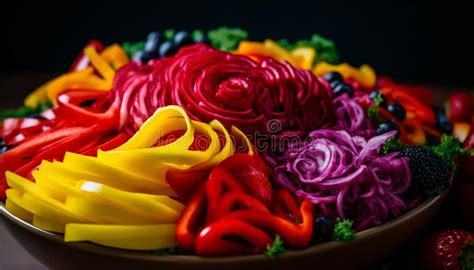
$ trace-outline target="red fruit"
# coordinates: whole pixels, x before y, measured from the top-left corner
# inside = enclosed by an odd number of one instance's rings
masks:
[[[461,121],[469,122],[471,117],[474,112],[474,97],[470,93],[466,92],[456,92],[450,96],[449,103],[449,117],[450,121],[455,122],[463,122]]]
[[[426,239],[422,242],[421,251],[423,255],[422,260],[422,265],[425,269],[442,270],[470,270],[474,269],[474,233],[462,230],[451,229],[439,232]]]

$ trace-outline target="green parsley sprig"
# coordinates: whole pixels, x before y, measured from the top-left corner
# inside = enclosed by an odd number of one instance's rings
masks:
[[[264,253],[267,257],[274,258],[279,256],[283,254],[285,250],[284,247],[283,242],[280,236],[278,235],[276,235],[276,236],[273,243],[270,245],[268,245]]]
[[[356,238],[356,233],[352,229],[353,221],[349,220],[342,220],[338,218],[336,223],[334,227],[333,236],[333,240],[340,241],[348,241],[353,239]]]

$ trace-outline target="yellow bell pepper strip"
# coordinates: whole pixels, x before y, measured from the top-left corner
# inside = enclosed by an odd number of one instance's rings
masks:
[[[90,46],[89,46],[84,49],[84,54],[88,57],[92,64],[103,78],[108,82],[112,82],[115,73],[112,67],[105,61],[101,57],[97,52],[94,47]]]
[[[36,215],[33,217],[32,224],[35,226],[46,231],[52,232],[63,233],[65,232],[65,226],[64,224],[60,224],[53,221],[48,220]]]
[[[34,91],[24,100],[24,104],[29,107],[35,108],[39,104],[49,101],[56,105],[56,97],[66,90],[73,89],[91,89],[101,91],[106,91],[110,90],[115,73],[114,69],[117,69],[127,64],[129,60],[126,54],[118,44],[114,44],[107,47],[99,54],[94,46],[90,45],[84,49],[84,55],[90,59],[91,66],[85,68],[77,71],[72,71],[62,75],[44,84]],[[94,74],[95,69],[104,78],[101,78]]]
[[[65,242],[84,241],[89,241],[106,246],[125,249],[136,250],[154,250],[167,247],[177,246],[177,242],[175,234],[176,228],[176,224],[144,225],[106,225],[84,224],[69,224],[66,226],[65,237]]]
[[[68,73],[57,78],[50,83],[47,88],[47,97],[52,103],[56,105],[57,103],[56,97],[60,94],[66,90],[71,89],[93,89],[99,91],[108,91],[111,86],[111,82],[102,79],[95,75],[93,68],[89,67],[85,69],[78,72]]]
[[[54,79],[45,83],[39,87],[27,96],[24,101],[24,105],[31,108],[35,108],[40,104],[48,102],[48,97],[47,90],[49,86],[49,85]]]
[[[65,233],[66,241],[90,241],[103,245],[121,248],[144,250],[176,245],[175,232],[176,224],[185,206],[170,197],[176,195],[172,187],[167,181],[167,172],[173,170],[177,175],[196,172],[205,176],[210,169],[234,154],[236,150],[232,137],[220,122],[214,120],[209,124],[191,120],[182,108],[175,106],[167,106],[159,109],[140,129],[130,140],[114,150],[100,152],[97,158],[67,152],[62,162],[43,161],[38,169],[31,173],[36,183],[11,172],[6,173],[7,183],[11,187],[7,192],[7,203],[13,212],[44,230]],[[245,135],[233,126],[231,134],[244,144],[244,150],[253,155],[253,149]],[[164,144],[160,141],[168,133],[173,134],[182,134],[175,140]],[[207,142],[203,148],[193,145],[202,137]]]
[[[9,189],[6,191],[8,198],[9,196],[9,200],[7,200],[5,204],[5,208],[11,213],[17,217],[27,222],[32,222],[33,218],[34,217],[32,213],[24,209],[20,206],[21,202],[21,199],[23,195],[20,191],[13,189]]]
[[[363,65],[358,69],[352,66],[347,63],[336,65],[332,65],[326,62],[320,62],[315,66],[313,71],[315,75],[320,76],[330,72],[337,72],[341,74],[345,79],[352,79],[356,81],[365,87],[369,88],[373,88],[376,83],[376,74],[374,70],[368,65]]]
[[[234,53],[248,56],[258,61],[262,57],[270,57],[278,61],[282,62],[286,61],[293,65],[293,66],[305,69],[312,69],[314,61],[317,52],[313,48],[309,47],[300,47],[290,51],[287,50],[274,41],[269,39],[268,39],[263,42],[244,41],[240,42],[238,48]]]
[[[100,54],[101,58],[109,64],[116,70],[127,64],[130,60],[125,52],[119,44],[113,44],[104,49]]]
[[[173,169],[183,171],[192,171],[206,169],[210,168],[218,162],[223,160],[232,154],[233,144],[227,131],[216,121],[209,125],[195,121],[191,121],[183,109],[177,106],[167,106],[157,110],[155,114],[143,124],[139,131],[126,143],[115,150],[111,151],[99,151],[97,158],[103,162],[109,164],[115,164],[128,171],[135,172],[143,177],[152,178],[156,181],[162,183],[166,182],[166,177],[167,171]],[[172,143],[158,147],[146,148],[154,144],[171,130],[170,126],[178,127],[178,129],[185,128],[185,133]],[[205,151],[200,151],[188,150],[195,137],[195,131],[199,134],[204,135],[210,139],[210,143],[208,147]],[[213,126],[219,131],[223,132],[229,146],[221,149],[217,132],[213,130]]]
[[[300,47],[296,48],[291,51],[291,55],[293,59],[295,66],[305,69],[312,69],[314,61],[315,61],[316,55],[317,52],[312,48],[310,47]]]
[[[115,163],[109,163],[101,161],[97,158],[85,156],[68,152],[64,158],[63,164],[72,169],[83,172],[87,172],[113,179],[117,181],[131,181],[134,185],[142,188],[156,194],[175,195],[171,188],[167,186],[165,182],[154,179],[147,178],[135,172],[124,170],[125,168],[119,166]],[[151,164],[141,164],[146,167]]]

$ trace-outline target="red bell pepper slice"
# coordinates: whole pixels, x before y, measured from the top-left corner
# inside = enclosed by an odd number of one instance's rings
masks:
[[[23,164],[28,157],[32,158],[31,157],[36,154],[37,150],[41,147],[48,145],[60,139],[71,136],[78,133],[82,132],[85,128],[81,127],[69,127],[71,128],[52,129],[36,135],[32,137],[27,141],[16,147],[2,154],[2,158],[0,161],[0,171],[9,170],[12,168],[17,168],[19,164]]]
[[[197,234],[199,229],[203,222],[206,206],[206,194],[205,185],[202,185],[198,190],[187,203],[185,208],[177,224],[176,236],[180,248],[187,252],[191,252],[194,250],[195,242],[195,237]]]
[[[258,253],[264,250],[266,246],[272,243],[273,239],[264,231],[255,226],[249,224],[240,220],[232,220],[222,220],[211,224],[202,229],[196,239],[196,254],[203,256],[230,255],[241,254]],[[231,241],[237,237],[240,241]]]
[[[253,210],[270,213],[270,212],[264,204],[258,200],[251,196],[241,192],[231,191],[225,193],[220,199],[214,214],[214,220],[217,220],[229,213],[238,209],[242,209]]]
[[[168,170],[166,177],[167,182],[177,194],[179,199],[183,202],[187,201],[201,184],[205,182],[207,177],[209,176],[209,170],[193,171],[187,171],[185,172],[177,170]]]
[[[206,183],[206,193],[208,201],[208,205],[206,223],[214,222],[218,218],[217,216],[220,200],[224,193],[228,191],[237,191],[242,193],[247,192],[241,183],[241,182],[230,173],[226,170],[220,167],[215,167],[217,168],[213,169]]]
[[[302,218],[302,222],[300,224],[296,224],[283,218],[278,217],[272,214],[253,210],[238,210],[230,213],[221,219],[221,221],[237,219],[274,233],[282,238],[285,243],[294,248],[303,248],[309,245],[312,236],[313,226],[313,206],[311,202],[306,200],[300,205],[300,210]]]
[[[272,201],[272,187],[268,177],[270,173],[269,169],[265,163],[261,159],[256,151],[253,156],[245,153],[237,153],[223,161],[219,166],[229,171],[232,175],[241,180],[241,183],[245,185],[249,193],[264,203],[265,205],[270,206]]]
[[[411,112],[417,116],[420,120],[427,123],[431,125],[436,125],[436,120],[435,113],[427,106],[422,102],[415,97],[409,94],[402,91],[397,91],[397,88],[388,87],[380,90],[386,96],[388,100],[397,102],[403,106],[406,110]]]
[[[72,91],[68,91],[58,96],[58,108],[56,109],[56,113],[61,116],[72,119],[77,123],[83,125],[89,125],[92,123],[103,123],[108,125],[112,123],[118,126],[118,109],[113,105],[108,107],[107,111],[103,112],[94,112],[77,105],[75,105],[85,101],[93,101],[105,98],[107,94],[106,92],[87,90],[76,90]]]
[[[299,207],[296,202],[296,201],[287,189],[280,189],[275,191],[274,195],[273,204],[273,210],[276,215],[282,218],[298,223],[302,219]]]

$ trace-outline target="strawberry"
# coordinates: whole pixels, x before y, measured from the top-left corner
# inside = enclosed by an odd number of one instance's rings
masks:
[[[422,253],[421,262],[424,269],[443,270],[470,270],[474,269],[474,233],[463,230],[453,229],[441,231],[425,239],[421,243],[421,247],[420,252]]]
[[[462,92],[457,92],[451,95],[449,101],[449,117],[450,121],[455,122],[469,122],[470,118],[474,112],[474,97],[468,92],[460,91]]]

